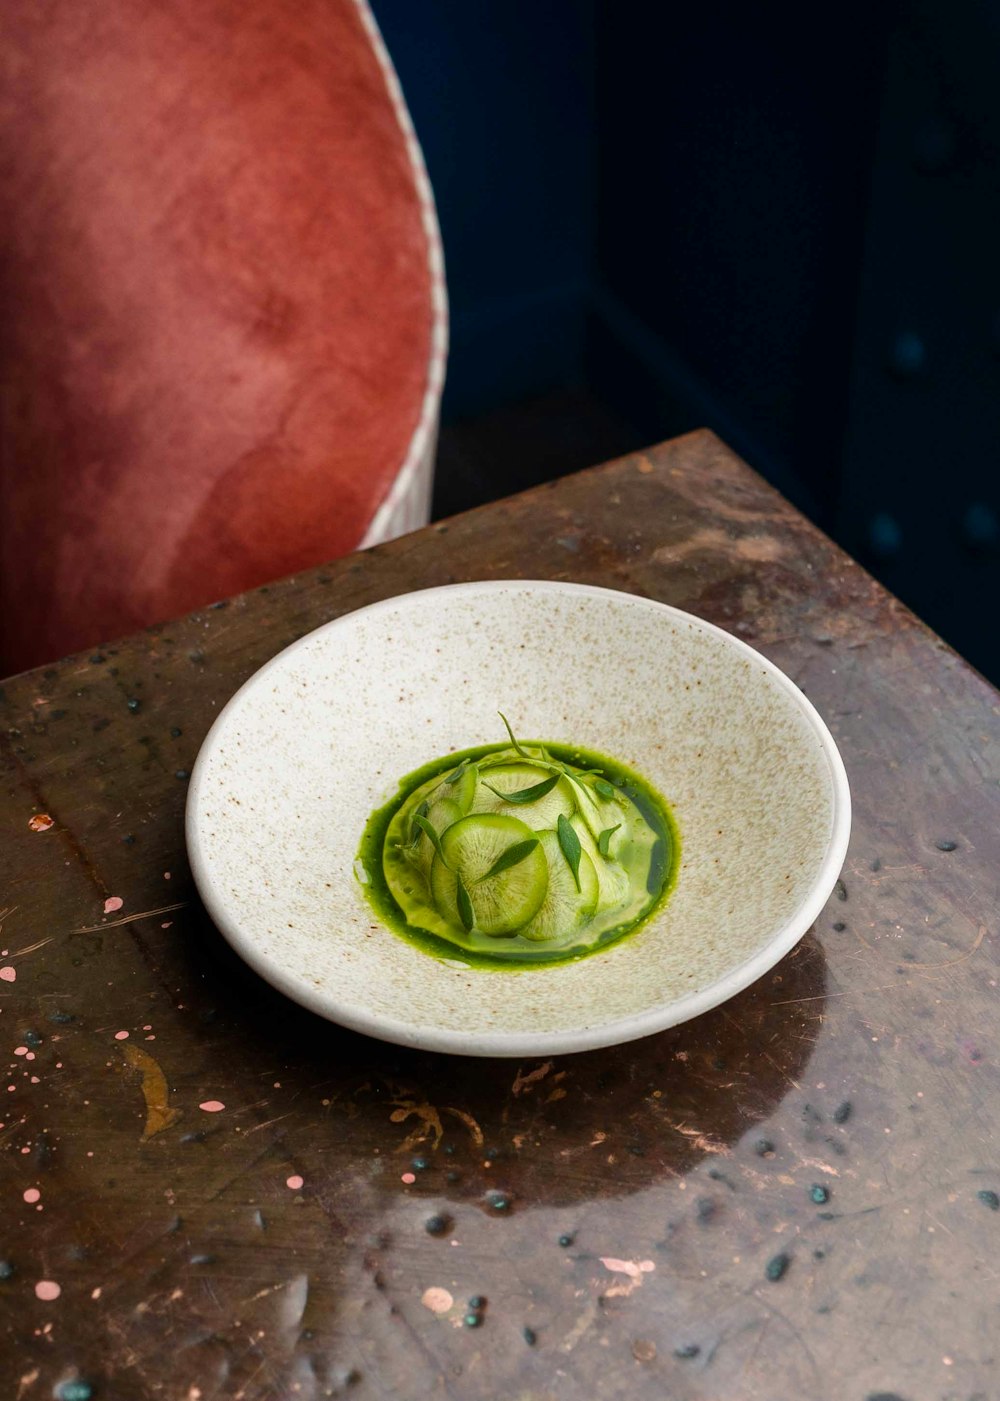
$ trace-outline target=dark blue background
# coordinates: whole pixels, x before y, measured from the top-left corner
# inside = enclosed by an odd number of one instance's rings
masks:
[[[453,323],[435,510],[444,514],[702,424],[711,426],[985,671],[1000,679],[1000,638],[992,616],[1000,591],[998,456],[1000,437],[1000,278],[996,250],[1000,211],[1000,6],[977,0],[956,8],[935,3],[845,4],[830,12],[794,4],[652,6],[645,0],[477,0],[375,0],[375,11],[402,81],[435,189],[444,242]]]

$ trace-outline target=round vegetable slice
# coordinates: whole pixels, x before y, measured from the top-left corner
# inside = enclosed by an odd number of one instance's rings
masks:
[[[428,796],[429,807],[425,816],[439,835],[449,826],[460,818],[468,814],[472,805],[477,784],[477,772],[474,765],[463,763],[435,787]],[[428,842],[421,841],[421,853],[429,870],[432,853]]]
[[[594,864],[585,851],[581,853],[578,870],[579,890],[554,830],[537,833],[549,867],[548,885],[544,899],[532,919],[517,931],[521,936],[532,941],[563,941],[589,922],[596,909],[600,887]]]
[[[472,809],[477,813],[495,813],[517,818],[535,831],[554,826],[560,814],[570,816],[576,804],[569,779],[552,771],[551,767],[543,767],[521,761],[495,765],[482,770]]]
[[[630,886],[629,873],[615,861],[605,859],[601,856],[596,842],[581,814],[577,813],[571,820],[580,842],[583,854],[589,857],[595,870],[599,889],[597,907],[600,912],[624,905],[629,900]]]
[[[459,803],[446,796],[441,796],[432,802],[426,815],[434,830],[440,835],[455,822],[465,815]]]
[[[616,801],[607,799],[596,789],[592,780],[580,778],[573,784],[574,794],[578,813],[596,842],[602,830],[622,823],[622,810]]]
[[[548,884],[548,867],[543,848],[533,831],[520,820],[500,814],[474,814],[453,823],[441,837],[441,851],[435,855],[430,874],[430,888],[436,908],[452,925],[469,930],[468,916],[471,910],[472,927],[490,936],[513,934],[534,916],[544,899]],[[458,884],[460,878],[469,902],[465,908]]]
[[[446,798],[457,806],[460,815],[464,816],[471,810],[477,785],[478,773],[476,765],[467,761],[461,764],[443,780],[439,790],[435,791],[435,798]]]

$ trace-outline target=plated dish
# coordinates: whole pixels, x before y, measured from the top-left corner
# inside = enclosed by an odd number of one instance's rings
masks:
[[[617,591],[546,581],[504,581],[448,586],[389,599],[329,623],[276,656],[233,697],[209,733],[195,766],[188,799],[187,836],[194,877],[210,914],[235,950],[275,987],[311,1010],[359,1031],[408,1045],[465,1054],[525,1056],[586,1049],[649,1034],[705,1011],[754,981],[792,947],[816,918],[840,873],[850,829],[850,790],[836,745],[815,709],[786,676],[746,644],[690,614]],[[609,772],[594,776],[614,787],[631,774],[664,800],[672,864],[658,893],[625,931],[602,945],[588,876],[566,888],[559,816],[572,826],[593,867],[610,820],[592,830],[557,783],[537,801],[556,805],[530,820],[510,795],[548,782],[533,775],[540,762]],[[372,902],[372,866],[359,853],[373,813],[400,817],[400,844],[413,841],[410,820],[450,775],[468,786],[463,756],[496,759],[496,808],[462,791],[436,838],[454,832],[436,877],[434,844],[418,823],[425,886],[451,935],[433,957]],[[516,889],[486,873],[511,847],[534,840]],[[530,774],[515,772],[525,759],[503,738],[482,753],[502,711],[514,720]],[[509,820],[487,853],[482,824],[474,843],[460,822],[492,815]],[[565,924],[542,910],[554,871]],[[519,957],[496,956],[498,942],[509,938]],[[461,909],[456,867],[473,909]],[[486,900],[491,881],[511,898]],[[433,760],[442,767],[403,784]]]

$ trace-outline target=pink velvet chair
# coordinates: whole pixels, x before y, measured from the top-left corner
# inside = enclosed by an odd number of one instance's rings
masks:
[[[0,674],[43,662],[414,527],[426,521],[447,335],[438,225],[423,163],[389,59],[364,0],[133,0],[94,6],[74,0],[7,0],[0,12],[0,224],[4,240],[0,361]]]

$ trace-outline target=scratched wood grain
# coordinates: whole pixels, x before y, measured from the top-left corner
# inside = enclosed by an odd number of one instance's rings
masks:
[[[711,436],[703,432],[500,503],[4,685],[0,811],[0,1182],[0,1392],[4,1397],[275,1401],[291,1398],[655,1398],[958,1401],[996,1396],[1000,1153],[997,915],[1000,880],[1000,710],[997,693]],[[800,947],[752,989],[691,1024],[617,1050],[518,1065],[406,1052],[328,1026],[274,995],[231,955],[199,909],[185,861],[181,821],[187,776],[206,728],[237,686],[278,649],[335,615],[418,586],[513,575],[569,579],[626,589],[689,609],[752,642],[792,675],[823,712],[845,753],[857,811],[844,885]]]

